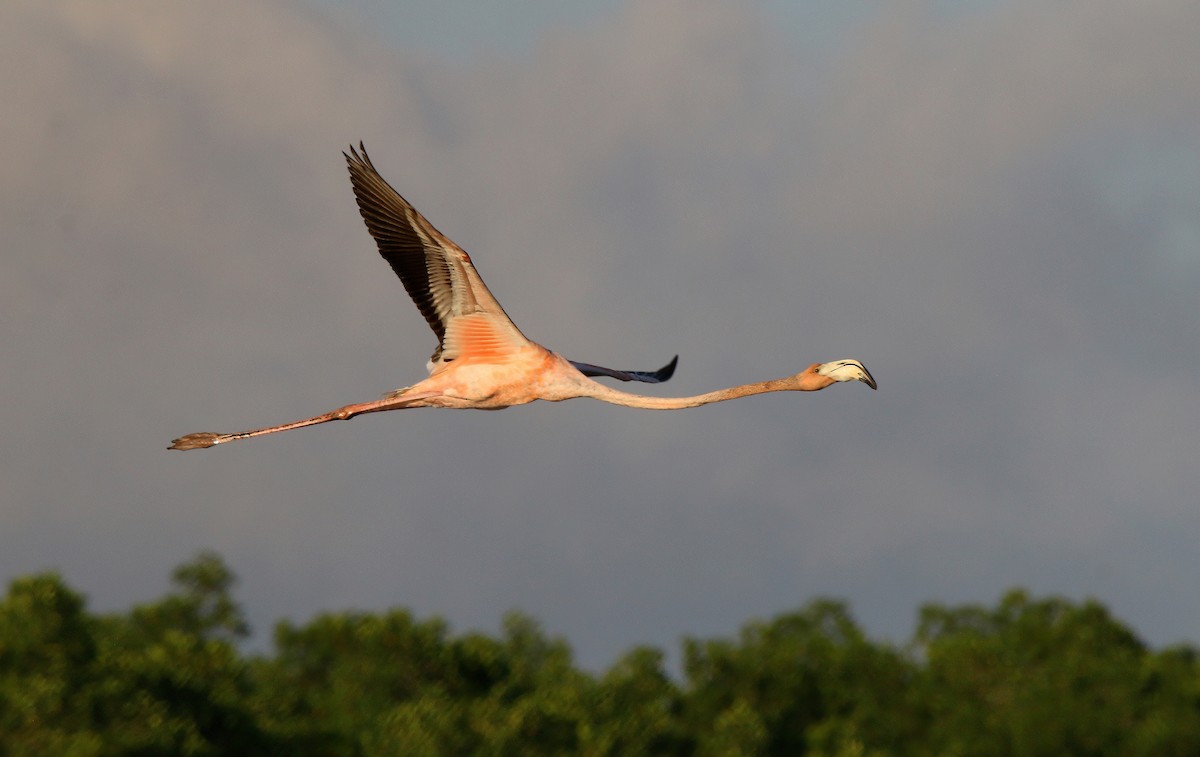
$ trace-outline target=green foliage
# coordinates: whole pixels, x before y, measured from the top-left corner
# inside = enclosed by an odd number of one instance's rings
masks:
[[[14,580],[0,609],[0,753],[12,755],[60,754],[65,755],[91,755],[100,753],[101,739],[86,728],[86,703],[79,694],[91,678],[90,669],[96,655],[96,646],[82,597],[65,586],[57,575],[46,574]]]
[[[640,646],[627,653],[594,685],[588,708],[590,719],[586,741],[587,753],[598,755],[648,754],[661,755],[684,754],[689,743],[680,718],[683,701],[681,693],[665,672],[662,651]]]
[[[268,746],[245,702],[250,689],[245,665],[232,645],[219,635],[245,629],[239,610],[228,594],[233,577],[215,555],[201,555],[195,562],[182,566],[176,574],[177,591],[156,604],[136,608],[127,616],[95,616],[85,613],[83,598],[65,586],[57,575],[49,574],[14,580],[0,609],[0,754],[23,755],[161,754],[184,755],[226,754],[233,750],[250,755]]]
[[[497,637],[480,633],[454,635],[440,618],[417,620],[406,611],[325,613],[302,625],[279,623],[271,656],[246,658],[235,645],[250,632],[232,591],[236,578],[217,555],[205,553],[176,569],[168,595],[123,614],[97,615],[55,573],[18,578],[0,604],[0,757],[11,755],[491,755],[820,755],[824,757],[874,757],[882,755],[1200,755],[1200,656],[1191,646],[1152,651],[1099,604],[1008,593],[995,607],[927,605],[910,644],[902,649],[868,640],[843,603],[824,599],[770,620],[747,623],[735,639],[684,639],[682,680],[671,679],[660,650],[635,647],[599,676],[578,669],[564,640],[547,637],[532,618],[510,613]]]
[[[688,685],[687,714],[691,732],[698,735],[701,752],[792,755],[810,752],[837,754],[854,743],[894,747],[918,729],[917,716],[907,696],[916,668],[893,649],[869,642],[842,603],[822,599],[797,612],[779,617],[768,623],[750,623],[742,629],[739,645],[723,640],[703,642],[685,639],[685,669]]]
[[[1021,591],[1007,593],[995,610],[974,606],[949,608],[933,605],[923,608],[914,646],[926,664],[921,683],[931,718],[928,738],[935,751],[951,754],[1006,755],[1200,754],[1200,672],[1193,649],[1180,649],[1152,654],[1125,625],[1113,619],[1104,607],[1093,601],[1079,605],[1057,598],[1034,600]]]
[[[131,618],[133,624],[152,635],[167,629],[183,632],[198,638],[234,641],[248,637],[250,630],[239,605],[232,599],[231,592],[237,579],[220,557],[212,552],[201,552],[192,562],[181,565],[173,571],[172,580],[178,591],[156,603],[135,608]]]

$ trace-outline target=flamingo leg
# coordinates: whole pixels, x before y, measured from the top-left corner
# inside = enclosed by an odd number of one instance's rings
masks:
[[[358,415],[411,407],[413,402],[441,395],[441,392],[432,391],[396,397],[388,397],[378,400],[347,405],[337,409],[308,419],[231,434],[221,434],[206,432],[192,433],[174,440],[168,449],[185,450],[207,448],[218,444],[270,434],[324,423],[336,420],[348,420]]]

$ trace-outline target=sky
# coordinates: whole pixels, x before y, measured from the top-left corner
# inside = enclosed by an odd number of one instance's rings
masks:
[[[580,664],[600,670],[640,643],[676,652],[680,637],[725,635],[823,596],[842,598],[874,638],[907,641],[921,603],[994,603],[1007,588],[1102,601],[1150,644],[1200,643],[1200,304],[1200,46],[1200,5],[1186,0],[1151,0],[1138,7],[1085,2],[860,2],[812,7],[717,0],[505,4],[355,2],[28,3],[0,5],[0,404],[0,579],[56,569],[101,612],[161,596],[173,567],[210,548],[228,560],[262,650],[277,619],[305,622],[317,612],[398,608],[445,617],[456,631],[496,631],[506,610],[522,610],[571,643]],[[791,374],[814,362],[857,357],[880,381],[877,393],[856,382],[812,394],[779,393],[673,413],[647,412],[582,400],[484,413],[427,409],[370,416],[185,454],[165,450],[172,438],[195,431],[229,432],[303,418],[419,381],[436,341],[361,225],[340,152],[363,139],[382,174],[471,257],[523,333],[574,360],[649,370],[680,354],[676,378],[645,393],[684,395]]]

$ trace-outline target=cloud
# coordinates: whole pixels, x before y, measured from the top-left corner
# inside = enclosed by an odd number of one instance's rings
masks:
[[[1189,634],[1200,609],[1172,585],[1198,567],[1189,553],[1154,554],[1153,543],[1194,529],[1195,334],[1193,239],[1197,92],[1191,4],[1159,2],[1134,15],[1104,5],[1007,3],[948,18],[896,4],[853,27],[816,67],[788,50],[789,31],[735,2],[629,4],[582,27],[549,29],[528,54],[450,59],[391,49],[384,38],[288,3],[172,5],[9,4],[0,14],[0,92],[11,115],[0,122],[6,174],[0,185],[0,327],[7,361],[0,383],[10,433],[0,443],[0,571],[9,576],[55,564],[106,608],[141,599],[161,587],[171,566],[200,547],[217,547],[239,571],[256,624],[337,607],[402,605],[447,615],[458,626],[494,626],[503,610],[518,605],[574,640],[586,664],[603,665],[627,645],[730,630],[750,615],[783,611],[821,592],[847,595],[870,627],[899,636],[911,628],[911,608],[925,599],[988,601],[1009,584],[1102,597],[1157,642]],[[763,397],[684,413],[651,414],[581,402],[489,413],[396,413],[186,456],[161,449],[176,434],[279,422],[370,397],[418,378],[434,340],[374,250],[356,214],[337,150],[362,137],[384,175],[476,259],[490,286],[528,335],[575,358],[639,369],[682,352],[680,374],[662,391],[683,394],[792,372],[814,360],[862,357],[882,383],[878,394],[841,386],[819,395]]]
[[[1197,13],[1188,3],[1165,0],[1137,14],[1120,7],[1066,2],[1050,8],[1030,2],[996,3],[990,10],[940,21],[925,4],[897,4],[855,35],[837,69],[820,145],[824,180],[835,184],[829,195],[853,213],[868,209],[883,231],[935,217],[942,220],[970,212],[989,190],[1021,168],[1089,138],[1103,138],[1189,119],[1200,88],[1185,62],[1198,58],[1186,29]],[[853,203],[840,202],[850,192]]]

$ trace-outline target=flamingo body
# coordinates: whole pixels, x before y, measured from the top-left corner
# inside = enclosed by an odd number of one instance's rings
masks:
[[[794,376],[733,387],[691,397],[653,397],[625,392],[595,382],[593,376],[657,384],[672,377],[678,357],[656,371],[625,371],[569,360],[524,337],[484,284],[468,254],[442,234],[379,175],[362,145],[345,155],[360,212],[379,249],[438,338],[438,344],[428,364],[429,378],[389,393],[379,400],[349,405],[304,420],[232,434],[194,433],[175,439],[169,449],[189,450],[387,410],[421,407],[495,410],[539,400],[558,402],[583,396],[619,405],[648,409],[680,409],[756,394],[778,391],[815,391],[841,381],[859,380],[876,389],[876,381],[859,361],[850,359],[812,365]]]

